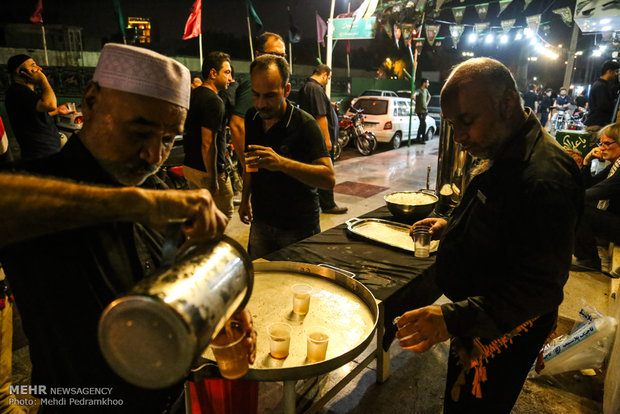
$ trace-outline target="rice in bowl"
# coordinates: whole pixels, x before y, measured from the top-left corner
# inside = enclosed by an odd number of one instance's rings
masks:
[[[432,195],[419,192],[397,192],[387,195],[385,198],[386,201],[392,203],[402,205],[426,205],[434,203],[438,200],[436,197]]]

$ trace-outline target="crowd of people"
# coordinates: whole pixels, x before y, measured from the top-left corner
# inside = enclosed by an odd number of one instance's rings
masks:
[[[96,323],[106,305],[159,268],[162,254],[162,230],[170,220],[184,220],[183,232],[194,244],[220,237],[234,211],[230,175],[223,158],[226,125],[243,169],[243,191],[238,213],[243,222],[250,225],[248,252],[254,259],[320,232],[319,212],[346,213],[333,199],[335,179],[330,150],[336,140],[334,111],[324,90],[332,69],[319,64],[300,90],[300,109],[287,99],[291,91],[290,70],[282,38],[271,32],[260,36],[248,78],[235,80],[229,54],[212,51],[202,63],[202,78],[191,79],[190,70],[175,60],[143,48],[107,43],[81,101],[85,126],[61,150],[50,116],[62,110],[40,67],[26,54],[11,58],[8,65],[13,81],[6,101],[10,120],[23,153],[23,161],[2,167],[0,180],[6,194],[0,203],[0,259],[16,298],[30,344],[33,384],[51,387],[112,387],[112,396],[125,402],[121,408],[128,412],[175,412],[182,404],[181,383],[162,390],[144,390],[125,382],[107,366],[97,343]],[[570,156],[546,131],[536,115],[552,108],[569,108],[573,103],[564,89],[554,99],[548,90],[541,99],[533,87],[521,98],[509,68],[492,59],[477,57],[454,67],[441,92],[443,120],[454,128],[454,140],[482,162],[450,218],[427,218],[411,227],[428,226],[434,238],[442,238],[436,264],[437,285],[452,302],[409,310],[397,322],[400,345],[423,353],[436,343],[451,340],[444,402],[445,412],[510,412],[532,364],[555,323],[571,263],[595,267],[596,236],[610,236],[600,231],[617,209],[616,172],[620,164],[620,125],[605,126],[600,132],[600,145],[585,156],[582,172]],[[169,190],[156,173],[169,155],[176,137],[184,135],[185,160],[182,168],[190,190]],[[592,92],[606,92],[620,65],[607,65],[589,96],[591,127],[608,125],[597,118],[604,100]],[[248,334],[245,343],[250,363],[255,357],[256,335],[247,309],[235,315]],[[0,407],[7,406],[10,373],[4,357],[0,359]],[[594,157],[611,162],[604,171],[592,177],[587,168]],[[424,115],[428,99],[427,82],[421,84],[416,112]],[[45,406],[45,412],[70,412],[72,407]],[[10,412],[21,413],[23,407],[13,405]]]
[[[522,94],[524,106],[531,108],[537,115],[542,125],[550,131],[556,129],[552,125],[559,112],[565,113],[569,117],[577,113],[581,113],[580,121],[586,126],[586,130],[594,132],[598,131],[604,126],[614,121],[613,112],[620,87],[618,80],[618,75],[620,68],[620,63],[614,60],[605,61],[601,68],[600,77],[595,80],[589,91],[582,88],[576,96],[571,96],[565,87],[561,87],[556,95],[552,88],[546,88],[541,85],[530,84]]]

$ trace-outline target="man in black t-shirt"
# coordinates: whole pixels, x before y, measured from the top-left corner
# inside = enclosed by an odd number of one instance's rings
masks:
[[[523,99],[523,103],[524,107],[528,107],[532,109],[534,113],[538,113],[538,96],[535,91],[535,87],[532,83],[528,87],[528,91],[524,93],[522,97]]]
[[[183,168],[184,175],[188,182],[190,188],[205,188],[210,191],[218,208],[230,219],[234,211],[233,200],[233,192],[230,178],[227,171],[225,157],[226,146],[223,120],[224,122],[225,106],[218,92],[227,88],[232,81],[230,60],[230,56],[226,53],[214,51],[208,54],[203,63],[202,72],[204,80],[202,85],[191,92],[190,107],[185,125],[184,147],[185,157]]]
[[[21,54],[13,56],[7,61],[7,68],[13,82],[6,92],[6,107],[11,125],[21,149],[22,159],[35,159],[59,152],[61,147],[58,131],[54,121],[53,116],[59,113],[67,114],[71,111],[66,105],[57,106],[56,96],[47,78],[42,70],[30,56]],[[41,89],[40,93],[35,92],[35,85]]]
[[[600,78],[595,81],[590,91],[589,98],[590,111],[584,123],[587,127],[587,131],[598,131],[604,126],[614,121],[615,117],[613,113],[617,96],[617,92],[618,76],[620,72],[620,63],[615,61],[609,60],[603,64]]]
[[[334,172],[322,133],[315,119],[308,113],[291,105],[286,99],[290,92],[288,63],[280,56],[264,55],[252,62],[250,69],[254,108],[249,110],[245,117],[246,152],[245,156],[246,166],[242,199],[239,209],[240,219],[247,224],[251,223],[248,251],[253,260],[300,240],[320,232],[319,207],[316,188],[331,189],[334,185]]]
[[[324,89],[331,77],[331,70],[329,66],[322,64],[316,67],[313,73],[306,81],[299,92],[299,104],[300,108],[314,116],[318,123],[325,140],[328,151],[332,154],[332,147],[335,143],[337,136],[338,120],[334,109]],[[339,206],[335,203],[333,190],[318,190],[320,207],[323,213],[332,214],[343,214],[347,212],[349,208]]]

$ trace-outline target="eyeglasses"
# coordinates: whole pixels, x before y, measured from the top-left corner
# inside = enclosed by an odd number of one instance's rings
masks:
[[[606,148],[612,146],[614,144],[616,144],[616,141],[610,141],[604,142],[602,141],[598,143],[598,146],[601,147]]]
[[[287,54],[286,53],[268,52],[262,51],[258,51],[260,55],[272,55],[281,57],[286,59],[287,58]]]

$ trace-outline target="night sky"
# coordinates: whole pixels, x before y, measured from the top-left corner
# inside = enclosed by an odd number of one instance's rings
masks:
[[[168,55],[197,55],[198,39],[181,40],[186,21],[194,0],[121,0],[124,17],[150,17],[152,25],[152,48]],[[86,49],[97,50],[107,41],[119,41],[119,25],[114,13],[112,0],[43,0],[43,16],[45,24],[60,24],[80,26],[84,28],[83,37]],[[278,32],[286,38],[289,25],[287,10],[288,5],[295,21],[302,31],[301,43],[293,46],[294,63],[315,64],[317,56],[315,10],[326,20],[329,15],[330,0],[253,0],[254,7],[264,24],[264,30]],[[247,36],[247,26],[244,0],[203,0],[203,39],[204,51],[221,50],[230,53],[234,59],[248,59],[250,55]],[[397,48],[394,42],[380,29],[375,40],[352,40],[351,66],[375,71],[386,57],[410,61],[406,47]],[[517,25],[524,25],[525,15],[544,12],[543,19],[552,22],[548,41],[568,45],[571,29],[562,23],[557,15],[552,14],[550,10],[564,6],[574,8],[575,0],[537,0],[532,2],[525,13],[522,12],[523,0],[515,0],[500,19],[517,18]],[[451,65],[462,59],[460,51],[468,49],[462,39],[458,49],[451,48],[451,40],[446,40],[446,47],[436,48],[425,46],[421,61],[422,70],[433,70],[448,71]],[[0,23],[30,23],[28,19],[35,9],[36,0],[0,0]],[[497,58],[507,64],[519,65],[513,44],[508,46],[487,48],[478,47],[478,52]],[[440,20],[453,21],[449,7],[475,4],[483,1],[467,0],[463,3],[455,0],[446,2]],[[334,54],[334,65],[342,67],[346,66],[345,42],[338,42]],[[563,71],[563,61],[553,64],[540,61],[540,71],[548,72],[550,76]],[[463,23],[469,24],[479,22],[473,7],[469,7]],[[336,0],[335,15],[346,12],[348,0]],[[351,0],[351,10],[357,8],[363,0]],[[491,0],[489,15],[497,8],[496,1]],[[444,25],[439,36],[448,36],[448,26]],[[492,25],[499,25],[499,18],[488,18]],[[253,36],[257,28],[253,25]]]

